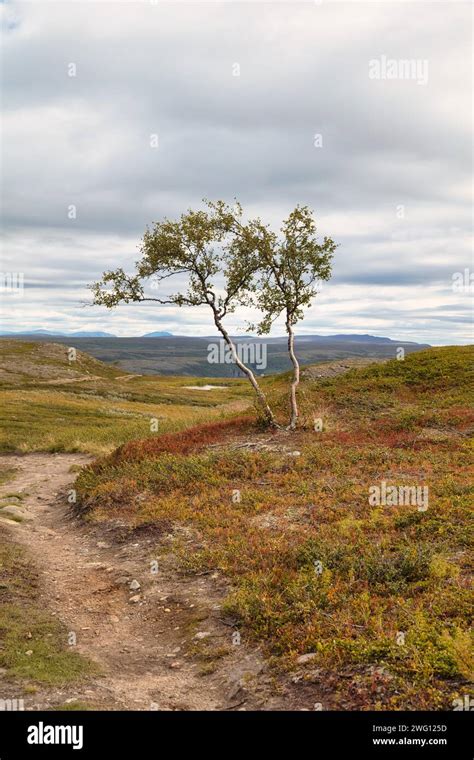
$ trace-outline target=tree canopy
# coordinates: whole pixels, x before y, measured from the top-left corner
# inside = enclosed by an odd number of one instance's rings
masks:
[[[331,261],[336,245],[331,238],[325,237],[322,243],[317,242],[316,227],[311,210],[305,206],[295,208],[284,222],[279,236],[258,218],[244,221],[242,207],[237,201],[231,206],[222,201],[205,201],[206,209],[197,211],[189,210],[178,219],[157,221],[145,231],[140,247],[141,259],[136,263],[135,272],[129,275],[121,268],[104,272],[102,280],[91,286],[94,303],[111,309],[121,303],[146,302],[183,307],[208,306],[215,326],[231,350],[234,362],[248,378],[255,391],[259,409],[269,424],[277,425],[275,416],[253,372],[238,356],[235,345],[224,324],[225,318],[239,306],[254,306],[261,312],[261,319],[256,328],[259,334],[267,334],[277,318],[283,314],[288,335],[288,350],[295,371],[291,389],[291,417],[289,427],[295,428],[298,416],[296,390],[299,380],[299,365],[295,356],[293,326],[304,317],[304,309],[311,305],[321,281],[329,279],[331,272]],[[180,284],[176,291],[166,294],[150,295],[144,286],[151,280],[159,287],[177,277]]]

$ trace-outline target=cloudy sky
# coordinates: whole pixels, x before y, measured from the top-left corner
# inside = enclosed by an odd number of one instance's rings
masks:
[[[360,332],[440,344],[471,341],[471,182],[472,160],[471,4],[462,2],[237,2],[95,2],[42,2],[2,3],[3,157],[3,329],[101,329],[120,335],[139,335],[158,328],[180,334],[209,335],[211,322],[206,311],[132,304],[113,311],[82,305],[89,297],[86,285],[100,277],[102,270],[119,266],[132,269],[140,238],[147,223],[200,206],[202,197],[240,200],[249,215],[258,215],[276,227],[298,202],[314,208],[320,232],[339,242],[332,281],[325,285],[299,332],[322,334]],[[246,314],[236,312],[228,326],[235,332],[244,324]],[[24,289],[10,287],[18,273],[24,274]]]

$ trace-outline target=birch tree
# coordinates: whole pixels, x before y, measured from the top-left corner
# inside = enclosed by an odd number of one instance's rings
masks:
[[[332,268],[332,260],[337,244],[329,237],[324,237],[320,244],[316,236],[316,226],[312,211],[306,206],[297,206],[283,223],[279,236],[257,221],[258,229],[257,235],[260,264],[255,270],[257,277],[253,282],[254,303],[263,313],[263,318],[257,327],[259,335],[269,334],[274,321],[283,315],[288,339],[288,350],[293,369],[293,376],[290,388],[290,417],[288,429],[293,430],[297,426],[299,414],[297,398],[297,390],[300,380],[300,366],[295,351],[295,341],[294,326],[305,317],[304,309],[311,306],[322,282],[330,279]]]
[[[225,318],[234,312],[237,305],[246,303],[260,263],[259,248],[262,224],[259,220],[242,223],[242,207],[237,203],[230,207],[222,201],[213,203],[207,202],[207,210],[185,212],[178,220],[157,221],[145,231],[141,245],[141,259],[137,262],[134,274],[128,274],[121,268],[103,273],[102,280],[91,286],[94,304],[113,308],[122,303],[135,303],[154,302],[160,305],[172,305],[180,307],[208,307],[214,324],[229,348],[235,363],[248,379],[255,392],[257,404],[270,427],[278,424],[253,371],[239,357],[236,347],[224,323]],[[160,287],[174,278],[180,281],[179,290],[163,296],[151,296],[144,288],[151,278]]]

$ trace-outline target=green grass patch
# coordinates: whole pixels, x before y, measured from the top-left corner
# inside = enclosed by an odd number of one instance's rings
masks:
[[[5,668],[8,676],[20,679],[25,685],[29,682],[53,686],[60,686],[79,681],[97,670],[93,664],[67,645],[67,630],[41,606],[38,600],[38,581],[24,550],[16,545],[1,541],[0,548],[0,667]]]

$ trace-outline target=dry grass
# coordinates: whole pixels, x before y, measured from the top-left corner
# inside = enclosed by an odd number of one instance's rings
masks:
[[[297,656],[309,652],[316,654],[310,665],[336,684],[342,700],[362,709],[450,708],[453,698],[466,691],[472,667],[469,626],[473,611],[470,590],[469,538],[471,455],[468,438],[472,426],[471,349],[446,347],[412,355],[404,361],[361,370],[321,383],[307,382],[303,389],[308,420],[317,408],[330,416],[321,433],[308,428],[293,436],[281,433],[264,436],[244,422],[193,430],[187,434],[131,444],[83,471],[77,482],[83,509],[96,521],[118,516],[136,526],[166,519],[192,529],[193,538],[178,549],[185,572],[222,571],[233,584],[226,608],[240,620],[242,635],[263,642],[279,668],[294,668]],[[370,489],[383,481],[398,486],[429,486],[429,504],[426,510],[411,502],[388,506],[369,503]],[[271,378],[267,385],[274,398],[283,398],[282,380]],[[245,450],[234,447],[237,442],[253,444]]]
[[[121,443],[150,435],[152,429],[156,435],[177,431],[206,422],[231,417],[252,406],[247,385],[239,380],[226,381],[225,388],[208,392],[186,389],[186,385],[205,384],[203,379],[163,377],[126,376],[116,369],[79,352],[74,362],[68,362],[66,347],[53,344],[1,341],[0,346],[0,386],[1,424],[0,452],[50,451],[55,452],[81,452],[99,455],[111,452]]]

